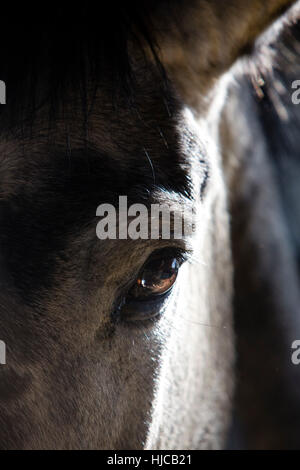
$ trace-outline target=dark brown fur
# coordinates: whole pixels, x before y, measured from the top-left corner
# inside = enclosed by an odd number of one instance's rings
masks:
[[[182,11],[178,1],[171,7],[170,2],[129,2],[127,8],[104,7],[102,16],[96,18],[87,8],[53,12],[46,23],[30,19],[31,12],[23,12],[27,20],[14,29],[4,15],[1,35],[10,34],[1,70],[7,85],[7,103],[0,116],[2,131],[0,146],[0,257],[1,293],[0,339],[7,343],[7,364],[0,367],[0,447],[4,449],[171,448],[221,448],[224,444],[229,421],[233,382],[232,287],[232,268],[227,191],[220,156],[210,133],[211,91],[219,78],[243,52],[251,46],[256,36],[289,5],[290,1],[250,2],[229,1],[225,9],[222,1],[193,1]],[[97,240],[95,232],[97,206],[103,202],[116,202],[119,194],[127,194],[132,202],[179,199],[182,205],[194,203],[197,214],[196,230],[192,237],[180,241],[150,240]],[[171,245],[192,253],[194,261],[183,264],[170,306],[156,321],[130,325],[114,314],[119,297],[153,251]],[[163,16],[168,6],[173,14]],[[186,104],[195,105],[193,113]]]

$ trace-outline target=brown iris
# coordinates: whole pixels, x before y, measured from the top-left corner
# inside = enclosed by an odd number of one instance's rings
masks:
[[[140,297],[152,295],[162,295],[169,291],[175,282],[177,277],[179,266],[179,261],[174,257],[170,257],[168,258],[160,258],[154,259],[147,263],[141,272],[131,293],[132,293],[133,297]]]
[[[139,274],[125,297],[122,298],[118,307],[115,312],[115,317],[129,323],[157,318],[164,310],[166,300],[176,280],[180,266],[186,259],[182,251],[169,248],[165,248],[152,253],[144,265],[141,269]]]

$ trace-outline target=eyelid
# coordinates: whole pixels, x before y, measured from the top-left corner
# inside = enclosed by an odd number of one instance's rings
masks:
[[[170,297],[169,293],[166,295],[162,295],[155,299],[150,299],[146,302],[140,301],[133,301],[128,304],[124,303],[123,308],[120,309],[120,315],[123,321],[130,323],[135,321],[138,322],[150,320],[154,318],[163,313]]]
[[[182,263],[190,259],[191,255],[191,252],[177,246],[178,247],[170,247],[160,248],[154,251],[146,260],[141,267],[138,272],[139,273],[145,268],[148,263],[156,259],[156,258],[163,257],[162,255],[163,253],[165,257],[172,257],[172,256]]]

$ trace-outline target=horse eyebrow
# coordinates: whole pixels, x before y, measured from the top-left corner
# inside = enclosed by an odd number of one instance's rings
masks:
[[[157,188],[153,193],[151,198],[152,200],[152,204],[156,204],[161,207],[168,207],[173,214],[175,218],[178,218],[185,222],[185,229],[190,236],[194,229],[195,219],[195,207],[193,199],[183,194],[177,192],[171,191],[167,191],[162,188]]]
[[[176,192],[178,191],[167,190],[161,187],[156,187],[151,194],[151,203],[171,205],[178,209],[180,211],[184,208],[192,208],[193,204],[193,199],[183,194]]]
[[[70,183],[78,181],[78,188],[82,180],[82,187],[87,187],[99,197],[99,205],[102,201],[117,204],[119,196],[127,195],[129,204],[139,202],[149,206],[151,203],[176,204],[181,212],[183,206],[189,207],[193,201],[193,195],[191,191],[189,173],[172,159],[174,166],[171,176],[163,164],[165,159],[167,163],[171,155],[166,155],[160,166],[156,168],[157,178],[153,182],[153,167],[148,164],[148,160],[142,158],[143,152],[134,159],[130,158],[131,164],[124,166],[124,162],[121,157],[95,147],[80,148],[73,148],[70,154],[66,151],[65,147],[56,145],[50,150],[52,157],[47,164],[51,166],[51,159],[55,172],[58,168],[65,173],[65,178],[69,178]],[[42,154],[44,149],[37,149],[37,155]],[[138,172],[136,162],[142,163]],[[127,155],[132,157],[131,151]],[[126,159],[126,154],[122,157]]]

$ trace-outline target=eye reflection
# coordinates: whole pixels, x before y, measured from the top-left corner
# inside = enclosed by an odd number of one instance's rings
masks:
[[[147,295],[151,294],[156,295],[164,294],[172,287],[176,280],[179,268],[179,261],[175,258],[168,258],[166,259],[158,259],[151,262],[146,266],[140,276],[137,280],[137,285],[134,289],[133,293],[136,297],[136,295]]]
[[[159,316],[163,312],[168,300],[171,291],[176,281],[179,269],[181,265],[187,258],[187,254],[180,250],[172,248],[165,248],[153,253],[141,269],[139,274],[127,293],[122,299],[117,310],[117,316],[127,322],[134,322],[144,320],[152,319]]]

